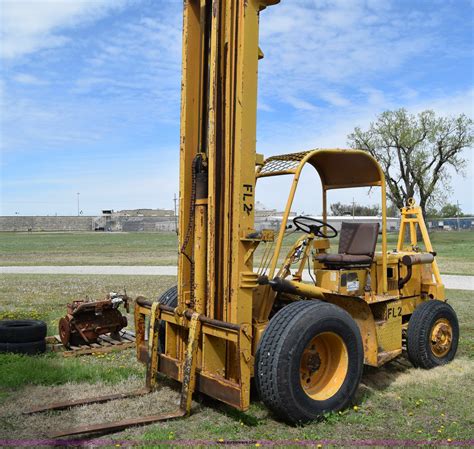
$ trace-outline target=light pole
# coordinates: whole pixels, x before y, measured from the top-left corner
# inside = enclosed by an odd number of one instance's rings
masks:
[[[80,192],[77,192],[77,215],[80,216]]]

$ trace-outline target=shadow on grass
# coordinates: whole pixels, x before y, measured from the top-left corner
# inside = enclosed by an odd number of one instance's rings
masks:
[[[386,390],[392,383],[396,381],[399,376],[414,368],[403,354],[379,368],[364,365],[364,369],[362,379],[355,397],[355,403],[359,403],[370,397],[376,392]]]

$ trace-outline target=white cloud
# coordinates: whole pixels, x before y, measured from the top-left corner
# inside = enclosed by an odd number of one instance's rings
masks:
[[[432,98],[423,100],[423,101],[418,100],[412,103],[410,110],[414,112],[419,112],[426,109],[431,109],[440,115],[449,116],[458,115],[462,113],[474,118],[474,88],[470,88],[466,90],[455,91],[448,95],[440,93],[435,93]]]
[[[313,104],[308,101],[296,97],[292,95],[288,95],[283,98],[289,105],[290,105],[297,109],[305,111],[313,111],[317,110],[317,107]]]
[[[351,101],[344,97],[342,95],[335,91],[329,90],[324,90],[326,91],[319,92],[317,95],[324,100],[330,104],[334,106],[349,106],[351,103]]]
[[[337,109],[329,113],[323,110],[315,112],[306,111],[283,126],[271,124],[260,129],[257,150],[267,157],[276,154],[310,150],[316,148],[348,148],[347,137],[357,125],[366,130],[371,122],[375,121],[378,114],[384,110],[405,107],[410,113],[417,113],[430,108],[442,116],[451,116],[463,113],[474,118],[474,88],[449,93],[439,93],[434,97],[421,100],[415,94],[408,99],[395,93],[382,95],[378,90],[365,89],[366,93],[373,96],[372,101],[355,104],[347,108]],[[474,199],[472,193],[474,189],[474,150],[469,149],[464,152],[467,160],[466,177],[452,176],[453,195],[449,200],[459,200],[465,212],[474,212]],[[320,204],[319,179],[311,169],[301,179],[299,191],[307,194],[296,196],[295,210],[318,213]],[[288,179],[273,183],[266,183],[265,187],[257,190],[257,197],[265,206],[280,209],[282,208],[289,190]],[[355,192],[349,189],[331,192],[330,202],[342,201],[347,203],[352,201],[353,195],[359,203],[368,204],[378,200],[378,192],[373,193],[370,197],[364,192]],[[309,196],[307,192],[313,192]]]
[[[39,63],[26,64],[29,70],[11,74],[5,88],[1,118],[3,135],[0,144],[4,151],[44,151],[65,149],[71,146],[88,145],[100,141],[107,145],[119,135],[131,135],[146,136],[156,132],[157,124],[175,125],[179,123],[179,100],[181,53],[181,9],[175,5],[171,8],[164,4],[153,18],[146,18],[147,10],[99,29],[93,34],[85,34],[78,45],[69,44],[63,51],[45,55]],[[33,92],[29,87],[43,82],[50,82]],[[48,71],[42,70],[49,62]]]
[[[335,106],[342,107],[350,106],[350,98],[340,94],[341,89],[352,90],[370,85],[376,77],[388,75],[427,50],[435,41],[433,29],[428,26],[430,14],[422,22],[415,13],[405,16],[388,1],[381,2],[357,0],[345,1],[319,1],[308,0],[296,2],[284,2],[263,12],[261,22],[261,46],[266,56],[260,66],[262,99],[267,102],[272,98],[295,105],[294,98],[304,98],[301,109],[305,110],[312,99],[321,98]],[[373,92],[371,101],[378,100]]]
[[[82,23],[91,21],[101,17],[112,9],[120,7],[124,2],[123,0],[75,0],[71,1],[37,0],[2,0],[0,11],[1,35],[1,54],[4,59],[14,59],[42,49],[60,46],[68,42],[68,38],[60,33],[66,28],[74,27]]]
[[[17,73],[17,74],[13,76],[13,80],[21,84],[37,86],[48,84],[48,82],[30,74],[24,73]]]
[[[360,89],[362,93],[366,94],[368,104],[379,107],[387,104],[387,99],[386,99],[384,94],[381,90],[369,87],[365,87]]]

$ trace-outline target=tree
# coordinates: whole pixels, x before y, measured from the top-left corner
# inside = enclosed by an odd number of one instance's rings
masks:
[[[463,215],[460,208],[457,204],[452,204],[448,203],[443,206],[439,212],[440,216],[445,218],[462,216]]]
[[[368,130],[364,131],[357,127],[348,137],[350,147],[367,151],[379,161],[386,177],[388,199],[399,208],[406,206],[408,198],[418,197],[420,206],[425,216],[428,208],[443,201],[450,190],[449,182],[450,180],[448,168],[451,167],[458,174],[462,174],[466,161],[462,156],[463,150],[470,147],[474,140],[473,121],[463,114],[456,117],[437,117],[433,111],[427,110],[415,115],[409,114],[404,108],[394,111],[384,111],[377,119],[375,123],[371,123]]]
[[[343,204],[338,202],[330,205],[330,208],[332,215],[337,216],[351,215],[360,216],[376,216],[380,214],[380,209],[378,205],[369,206],[365,206],[354,203],[352,204]]]

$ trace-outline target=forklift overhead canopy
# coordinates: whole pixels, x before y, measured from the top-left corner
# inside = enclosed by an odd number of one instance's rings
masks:
[[[333,149],[316,149],[311,151],[275,156],[271,157],[265,160],[258,172],[256,177],[261,177],[276,176],[286,174],[299,174],[306,163],[311,164],[317,171],[320,177],[324,190],[343,188],[359,187],[370,186],[381,186],[384,182],[384,175],[378,163],[371,155],[364,151],[359,150]]]

